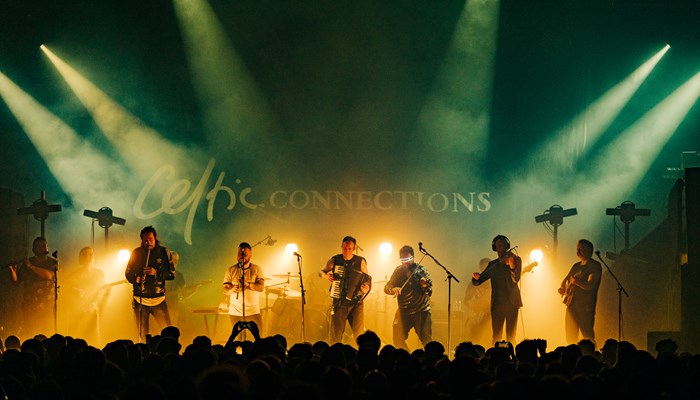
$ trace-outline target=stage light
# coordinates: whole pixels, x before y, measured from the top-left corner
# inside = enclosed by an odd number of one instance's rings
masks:
[[[285,254],[289,256],[295,255],[293,254],[296,252],[298,252],[298,247],[297,245],[293,243],[290,243],[286,245],[285,250]]]
[[[393,246],[388,242],[384,242],[380,244],[379,249],[382,255],[390,255],[393,251]]]
[[[125,263],[129,260],[131,254],[128,250],[124,249],[123,249],[118,252],[118,260]]]
[[[543,251],[539,249],[534,249],[530,252],[530,256],[531,260],[539,263],[543,259],[544,255]]]

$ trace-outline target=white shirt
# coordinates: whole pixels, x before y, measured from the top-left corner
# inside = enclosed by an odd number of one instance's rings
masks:
[[[260,299],[261,293],[246,286],[245,290],[242,289],[237,293],[232,290],[223,292],[230,296],[229,303],[228,314],[235,316],[243,316],[243,304],[245,299],[245,316],[260,314]],[[264,279],[262,269],[257,265],[251,263],[245,270],[245,284],[251,284],[255,283],[257,279]],[[225,274],[224,282],[229,282],[235,285],[241,282],[241,269],[238,264],[229,266]]]

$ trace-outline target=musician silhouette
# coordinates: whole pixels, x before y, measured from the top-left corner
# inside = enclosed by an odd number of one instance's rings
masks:
[[[364,308],[363,299],[369,293],[371,286],[371,278],[368,273],[367,264],[365,258],[354,254],[356,246],[356,239],[350,236],[345,236],[342,241],[341,253],[330,258],[326,265],[320,272],[321,277],[331,282],[331,295],[333,302],[330,311],[330,332],[329,343],[335,343],[342,342],[346,321],[350,324],[355,339],[365,331],[364,322]]]
[[[397,298],[398,306],[393,323],[393,342],[396,347],[408,350],[406,340],[411,329],[415,330],[423,346],[432,341],[432,322],[430,300],[432,293],[432,283],[428,270],[414,261],[414,251],[411,246],[405,245],[399,251],[401,265],[396,267],[391,277],[384,287],[384,292]]]
[[[576,253],[580,261],[574,264],[558,289],[559,294],[563,296],[563,301],[567,307],[565,321],[566,343],[573,344],[578,342],[579,330],[583,338],[595,341],[594,324],[597,296],[602,274],[602,268],[599,262],[591,258],[595,249],[592,243],[584,238],[577,242]]]
[[[511,252],[509,239],[502,235],[497,235],[492,242],[492,250],[497,252],[498,258],[490,262],[483,272],[473,273],[472,284],[477,286],[491,279],[492,285],[491,300],[492,340],[494,344],[502,339],[504,322],[506,327],[506,338],[508,342],[514,343],[516,333],[519,308],[523,306],[518,285],[522,270],[522,259]]]

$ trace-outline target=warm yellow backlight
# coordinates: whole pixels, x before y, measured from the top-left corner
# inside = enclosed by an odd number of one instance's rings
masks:
[[[290,243],[286,245],[285,249],[285,253],[290,256],[294,254],[296,252],[298,252],[298,247],[297,245],[293,243]]]
[[[543,258],[544,255],[541,249],[535,249],[531,251],[530,256],[531,260],[535,261],[539,263]]]
[[[118,252],[118,259],[122,262],[126,262],[129,260],[130,256],[131,253],[127,250],[123,249]]]
[[[384,242],[380,244],[379,249],[382,255],[389,255],[391,254],[393,250],[393,246],[388,242]]]

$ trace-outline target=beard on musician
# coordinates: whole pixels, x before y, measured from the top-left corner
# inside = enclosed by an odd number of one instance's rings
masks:
[[[219,309],[227,313],[233,327],[240,322],[251,322],[255,324],[258,332],[264,332],[263,321],[260,306],[260,298],[265,286],[265,282],[262,268],[252,262],[252,246],[246,242],[241,242],[238,246],[236,253],[236,264],[230,265],[226,270],[224,276],[223,292],[224,298],[220,304]],[[242,330],[243,337],[247,337],[247,332]]]

